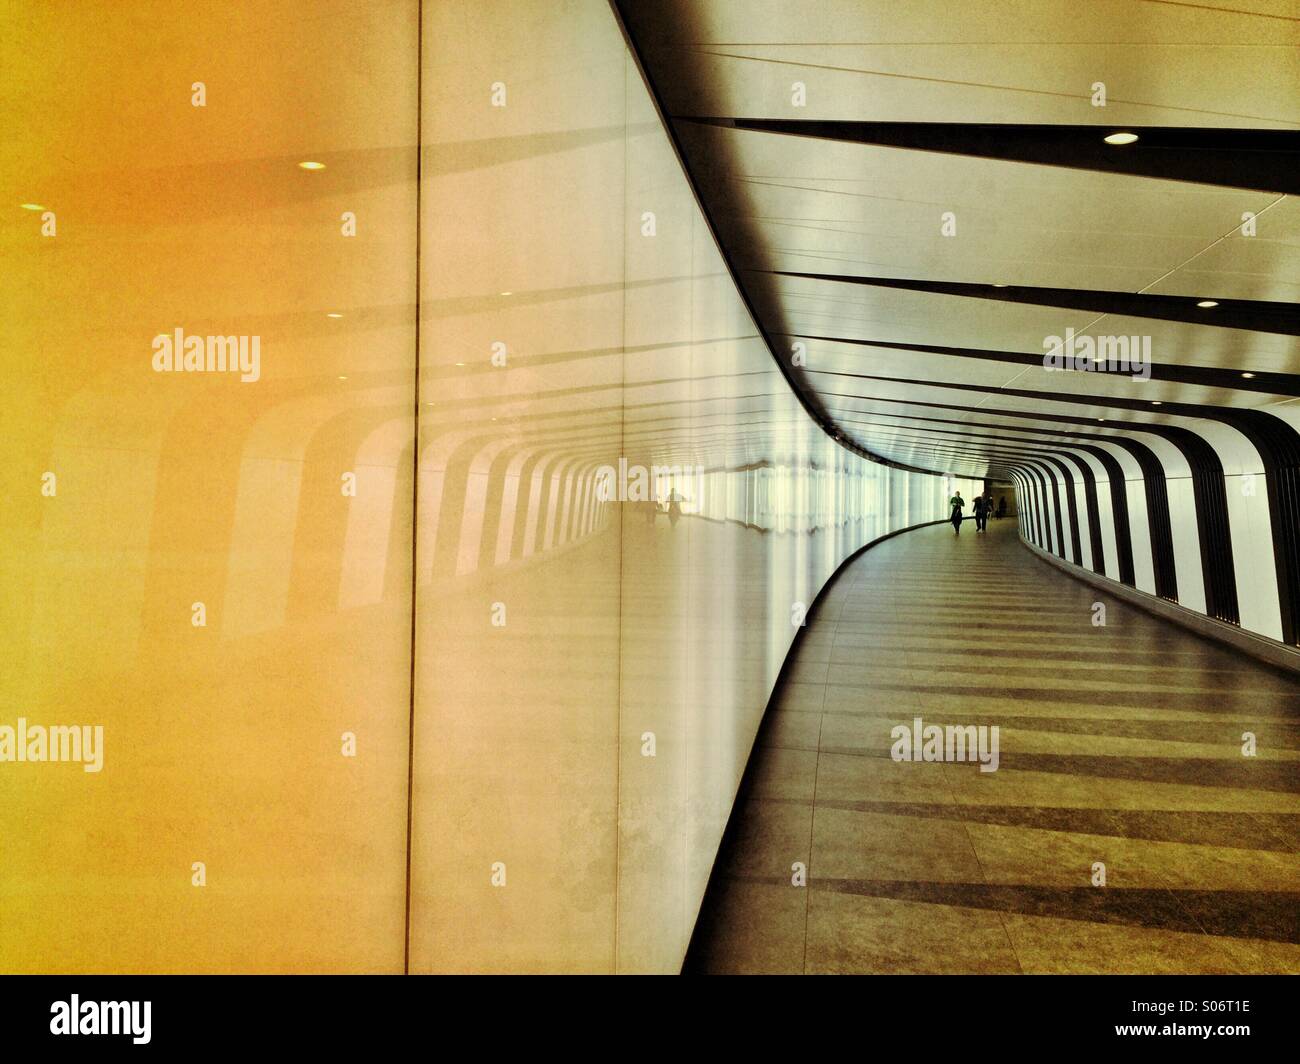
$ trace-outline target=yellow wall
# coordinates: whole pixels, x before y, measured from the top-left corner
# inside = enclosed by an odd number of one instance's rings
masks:
[[[0,971],[391,971],[402,967],[409,646],[410,439],[414,394],[415,4],[180,4],[160,2],[6,3],[1,30],[0,276],[5,446],[0,574],[0,723],[95,724],[105,727],[105,767],[92,775],[70,764],[0,764]],[[196,334],[260,335],[261,379],[152,370],[152,337],[179,327]],[[55,212],[55,236],[41,236],[41,213],[19,209],[27,201]],[[358,757],[341,756],[342,732],[358,734]],[[341,236],[341,212],[358,214],[357,236]],[[342,496],[341,475],[358,473],[358,497]],[[192,863],[206,863],[207,887],[192,887]],[[205,603],[207,627],[191,625],[192,603]],[[206,83],[206,107],[192,106],[193,82]],[[55,497],[40,494],[45,471],[57,474]],[[324,160],[325,171],[300,170],[302,160]]]
[[[0,160],[6,454],[0,564],[0,721],[104,726],[105,767],[0,763],[0,971],[401,971],[404,959],[413,550],[416,569],[410,964],[415,971],[676,971],[760,716],[796,628],[791,618],[851,550],[888,530],[942,516],[951,484],[862,462],[821,434],[794,399],[735,291],[608,6],[600,0],[438,0],[424,3],[422,215],[416,226],[417,9],[414,3],[248,3],[10,4],[0,34],[4,124],[19,135]],[[261,378],[153,371],[151,340],[178,327],[189,333],[259,336]],[[620,462],[706,471],[653,485],[661,502],[679,490],[686,515],[599,499],[600,469]],[[420,236],[419,511],[413,512],[417,232]],[[53,210],[57,234],[42,236],[42,215],[21,202]],[[206,83],[206,107],[191,105],[193,82]],[[343,756],[343,733],[356,733],[357,757]],[[342,235],[342,213],[356,213],[356,236]],[[206,864],[207,886],[192,885],[193,862]],[[206,627],[192,625],[192,603],[205,603]]]

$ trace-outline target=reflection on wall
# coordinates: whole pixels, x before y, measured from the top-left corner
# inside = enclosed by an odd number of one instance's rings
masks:
[[[847,453],[812,423],[790,391],[737,294],[607,3],[592,0],[555,7],[516,0],[464,0],[425,7],[423,298],[411,968],[418,971],[674,971],[679,967],[759,719],[804,610],[846,555],[887,531],[945,517],[954,486],[970,501],[981,485],[885,468]]]
[[[295,5],[260,1],[246,4],[56,5],[19,2],[0,11],[6,149],[0,156],[0,273],[4,278],[4,507],[0,540],[0,726],[102,726],[103,768],[88,774],[76,763],[0,762],[0,972],[401,971],[403,954],[414,364],[416,89],[415,3]],[[201,371],[154,371],[154,337],[179,329],[196,336],[259,336],[259,379],[206,370]],[[356,236],[343,234],[343,212],[356,215]],[[356,736],[356,756],[345,756],[345,732]]]
[[[322,0],[306,22],[296,5],[153,6],[149,20],[105,18],[93,5],[24,5],[31,34],[0,34],[0,66],[21,72],[13,151],[0,156],[0,242],[15,327],[3,355],[9,397],[0,565],[0,722],[103,726],[102,771],[66,764],[0,764],[0,971],[401,971],[404,962],[408,771],[413,766],[410,963],[417,970],[671,971],[678,967],[759,718],[804,610],[845,555],[884,532],[943,517],[952,482],[874,465],[839,449],[797,404],[737,296],[607,4],[464,0],[424,4],[419,479],[416,484],[416,4]],[[154,336],[259,337],[259,377],[153,369]],[[55,212],[59,235],[44,236],[26,201]],[[412,586],[416,587],[415,696],[410,692]],[[22,50],[30,36],[60,43],[52,54]],[[194,106],[191,85],[204,77],[206,106]]]

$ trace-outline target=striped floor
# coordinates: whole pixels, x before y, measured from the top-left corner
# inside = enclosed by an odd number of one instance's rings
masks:
[[[1300,972],[1300,683],[1101,594],[1029,555],[1007,519],[980,536],[969,521],[957,537],[946,524],[907,533],[868,551],[845,569],[822,598],[769,706],[696,929],[686,971],[802,973]],[[1000,766],[982,773],[977,764],[894,761],[890,755],[892,727],[923,723],[998,726]],[[1255,735],[1257,755],[1243,756],[1243,732]],[[1105,626],[1094,625],[1097,601],[1106,605]],[[795,885],[798,863],[807,869],[806,886]]]

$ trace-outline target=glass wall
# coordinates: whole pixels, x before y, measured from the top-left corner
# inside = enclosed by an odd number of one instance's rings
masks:
[[[409,692],[415,319],[416,5],[319,3],[304,17],[300,4],[8,5],[0,43],[6,149],[0,156],[5,459],[0,574],[0,972],[388,971],[402,970]],[[43,739],[57,727],[89,739],[80,764],[54,760]]]
[[[426,5],[420,500],[411,967],[416,971],[674,971],[679,967],[727,817],[769,694],[808,605],[845,556],[885,532],[943,517],[954,484],[970,499],[979,485],[887,469],[847,453],[812,423],[788,387],[736,291],[608,4],[467,0]]]
[[[402,971],[421,971],[676,971],[767,698],[808,605],[847,554],[885,532],[943,516],[951,484],[859,460],[820,432],[794,398],[736,292],[609,6],[602,0],[439,0],[416,2],[313,4],[151,5],[147,20],[94,5],[24,5],[24,34],[0,35],[0,63],[13,74],[11,150],[0,157],[7,334],[4,534],[0,539],[0,728],[102,727],[100,766],[0,761],[0,971]]]

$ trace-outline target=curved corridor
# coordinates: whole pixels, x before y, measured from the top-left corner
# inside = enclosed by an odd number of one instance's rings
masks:
[[[969,520],[958,538],[945,523],[897,536],[850,561],[822,596],[771,700],[706,894],[685,971],[825,973],[1279,972],[1300,965],[1300,687],[1290,678],[1106,596],[1030,557],[1017,540],[1014,520],[1002,520],[978,536]],[[998,727],[998,768],[984,773],[979,764],[893,760],[891,728],[932,723]],[[1242,755],[1247,731],[1257,739],[1256,755]],[[796,885],[798,862],[807,867],[807,887]]]

